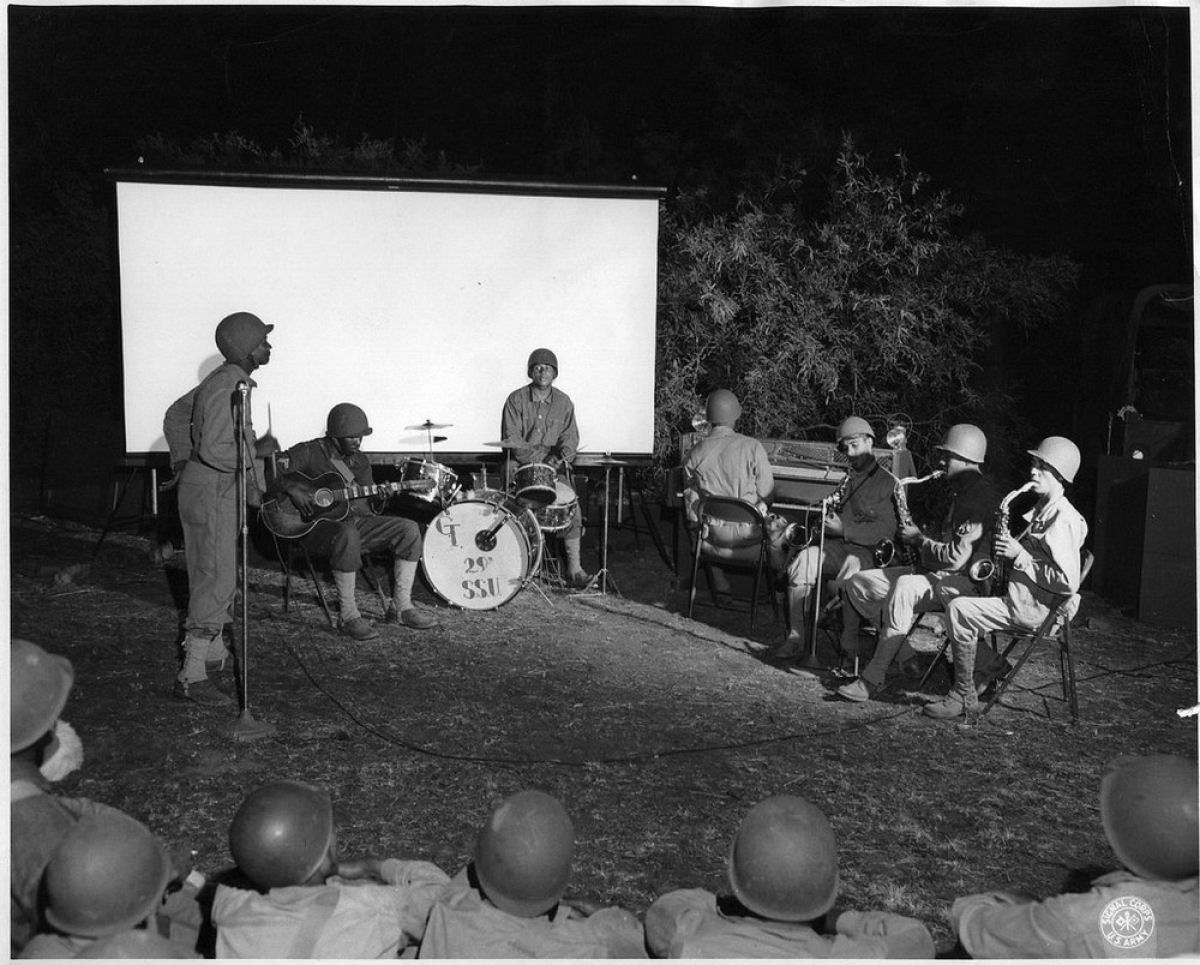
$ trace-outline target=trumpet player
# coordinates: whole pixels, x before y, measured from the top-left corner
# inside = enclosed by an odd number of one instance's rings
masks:
[[[1075,594],[1068,608],[1067,620],[1078,610],[1082,546],[1089,530],[1086,521],[1065,496],[1066,487],[1073,482],[1080,465],[1080,450],[1065,437],[1053,436],[1043,439],[1036,450],[1030,450],[1029,488],[1039,497],[1027,516],[1028,525],[1018,539],[1006,531],[994,533],[994,557],[1007,575],[1002,595],[981,597],[955,596],[944,601],[955,670],[953,688],[942,701],[925,706],[924,713],[932,718],[955,718],[978,708],[978,698],[972,675],[980,633],[1036,629],[1049,613],[1057,595]]]
[[[858,678],[836,688],[839,696],[856,702],[867,701],[883,688],[889,667],[899,655],[901,664],[914,653],[901,654],[907,635],[919,613],[943,610],[942,593],[972,594],[978,591],[968,575],[973,562],[988,555],[990,529],[999,503],[992,482],[982,469],[987,451],[987,438],[980,428],[966,423],[950,426],[936,449],[936,468],[945,476],[953,498],[938,539],[927,536],[910,521],[898,531],[902,542],[917,549],[916,567],[905,566],[865,569],[851,576],[842,588],[843,606],[842,650],[856,653],[861,620],[865,620],[879,628],[875,653]]]
[[[873,548],[880,540],[896,534],[897,520],[893,494],[897,479],[878,463],[873,453],[874,431],[866,419],[850,415],[837,429],[837,447],[847,457],[849,464],[847,475],[834,500],[836,507],[827,506],[822,519],[824,539],[801,549],[786,565],[790,630],[783,643],[769,654],[773,660],[792,660],[802,656],[806,648],[806,634],[810,628],[806,616],[809,600],[818,579],[842,581],[872,561]]]

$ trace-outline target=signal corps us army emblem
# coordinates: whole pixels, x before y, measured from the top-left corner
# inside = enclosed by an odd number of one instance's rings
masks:
[[[1127,895],[1109,901],[1100,914],[1099,923],[1101,934],[1109,945],[1118,950],[1138,950],[1138,956],[1145,955],[1147,951],[1143,946],[1153,938],[1155,927],[1154,912],[1147,902],[1137,896]]]

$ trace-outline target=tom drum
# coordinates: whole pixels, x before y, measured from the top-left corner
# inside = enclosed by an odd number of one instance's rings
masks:
[[[401,477],[403,481],[418,481],[429,480],[434,483],[433,489],[423,492],[413,492],[409,494],[431,504],[446,505],[452,501],[459,487],[457,474],[445,466],[434,462],[409,457],[401,463]]]
[[[543,463],[531,463],[518,468],[513,475],[513,489],[517,497],[539,504],[548,505],[554,503],[557,497],[556,481],[557,473],[554,467]]]
[[[564,480],[560,478],[556,480],[556,499],[552,504],[533,510],[541,531],[554,533],[569,528],[577,511],[578,501],[574,489]]]

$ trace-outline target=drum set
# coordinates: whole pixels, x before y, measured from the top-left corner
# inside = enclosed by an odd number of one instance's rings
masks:
[[[539,572],[544,546],[544,534],[555,534],[570,527],[579,509],[575,491],[550,464],[534,463],[518,467],[507,490],[488,488],[485,474],[481,485],[464,490],[456,472],[432,459],[432,434],[429,459],[407,458],[398,465],[403,481],[433,481],[431,490],[408,493],[438,511],[426,528],[421,564],[430,586],[438,596],[451,605],[474,610],[496,609],[516,596]],[[434,430],[451,426],[428,421],[411,429]],[[521,444],[505,441],[487,444],[509,449]]]

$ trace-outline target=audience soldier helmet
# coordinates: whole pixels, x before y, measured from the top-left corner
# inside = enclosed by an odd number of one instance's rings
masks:
[[[935,447],[970,462],[981,464],[986,460],[987,442],[985,434],[978,427],[971,424],[956,424],[949,427],[941,443]]]
[[[556,377],[559,369],[558,361],[554,352],[547,348],[537,348],[530,354],[527,365],[527,374],[532,374],[532,370],[535,365],[549,365],[554,366]]]
[[[312,877],[321,866],[333,843],[334,835],[332,804],[328,794],[322,789],[296,782],[284,781],[265,786],[254,791],[243,801],[233,819],[230,829],[230,850],[237,865],[248,878],[261,888],[268,889],[302,884]]]
[[[358,406],[352,403],[345,402],[335,405],[330,411],[327,418],[327,435],[332,438],[350,438],[370,435],[373,431],[369,425],[365,412]]]
[[[1181,880],[1196,876],[1200,862],[1200,826],[1197,790],[1198,770],[1196,762],[1172,755],[1152,755],[1139,757],[1119,757],[1110,762],[1101,780],[1100,791],[1101,820],[1113,851],[1125,866],[1142,877],[1163,880]]]
[[[732,427],[740,417],[743,411],[739,401],[734,393],[726,389],[716,389],[709,394],[706,401],[706,419],[712,425],[723,425]]]
[[[574,831],[569,815],[559,801],[542,791],[527,790],[511,795],[493,811],[477,840],[474,863],[479,884],[490,901],[502,910],[519,917],[532,918],[547,912],[557,904],[566,889],[573,855]]]
[[[850,416],[843,421],[838,428],[836,441],[840,443],[847,438],[863,435],[868,436],[874,441],[875,434],[869,423],[860,417],[856,416]]]
[[[247,312],[238,312],[225,317],[217,326],[215,338],[218,349],[226,361],[236,363],[250,356],[275,326],[266,324],[257,316]]]
[[[1042,440],[1036,450],[1028,450],[1029,454],[1038,458],[1052,467],[1065,483],[1073,482],[1081,462],[1081,455],[1077,446],[1068,438],[1057,436],[1051,436]]]
[[[120,812],[107,812],[82,817],[61,841],[45,870],[43,882],[46,897],[45,918],[53,927],[69,935],[97,938],[115,934],[133,927],[150,916],[159,904],[170,876],[170,861],[163,846],[143,824]]]
[[[776,795],[759,802],[748,812],[732,842],[728,860],[728,877],[734,893],[744,906],[764,918],[781,921],[807,921],[819,917],[831,908],[835,900],[839,884],[836,842],[833,831],[825,815],[814,805],[799,796]]]
[[[13,639],[11,645],[10,684],[10,753],[16,753],[31,746],[52,729],[64,707],[74,680],[72,664],[64,657],[48,653],[37,645],[23,639]]]

